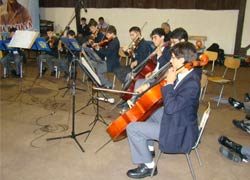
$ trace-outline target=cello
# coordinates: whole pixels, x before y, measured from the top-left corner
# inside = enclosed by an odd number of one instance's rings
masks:
[[[132,71],[130,75],[130,80],[128,81],[124,84],[122,89],[123,91],[134,92],[135,82],[139,79],[144,79],[146,75],[154,70],[157,64],[156,53],[159,49],[163,47],[161,45],[160,47],[157,47],[147,58],[134,69]],[[120,97],[124,100],[128,100],[133,96],[130,94],[122,94]],[[163,46],[166,47],[170,46],[169,45],[169,43],[165,43]]]
[[[163,98],[161,92],[161,88],[166,85],[166,81],[164,77],[163,75],[154,86],[150,87],[147,91],[143,93],[139,99],[136,102],[132,108],[128,110],[128,111],[121,115],[115,120],[111,123],[109,125],[106,130],[107,132],[110,136],[113,141],[118,141],[126,137],[126,129],[127,125],[131,122],[141,121],[145,121],[151,114],[163,104]],[[191,62],[184,64],[185,68],[190,69],[194,67],[203,66],[207,64],[208,62],[208,57],[203,54],[199,57],[200,61],[195,60]],[[183,66],[179,68],[183,68]]]

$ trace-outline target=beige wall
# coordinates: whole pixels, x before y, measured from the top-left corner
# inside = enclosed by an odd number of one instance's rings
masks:
[[[147,24],[143,31],[143,34],[146,39],[150,39],[149,35],[153,28],[160,26],[162,22],[168,20],[171,25],[172,29],[179,27],[183,27],[188,31],[189,35],[200,35],[207,36],[207,41],[205,45],[208,47],[214,42],[217,42],[225,51],[225,53],[233,53],[234,49],[235,37],[238,14],[238,10],[215,11],[201,10],[182,10],[166,9],[162,10],[158,9],[119,9],[115,8],[111,9],[99,9],[89,8],[87,13],[82,12],[82,16],[84,16],[88,19],[93,17],[97,19],[99,16],[103,16],[107,22],[116,26],[117,28],[119,38],[122,46],[129,44],[130,40],[128,34],[128,28],[134,25],[141,26],[147,21]],[[54,21],[56,26],[57,31],[61,30],[68,22],[72,16],[74,12],[74,8],[40,8],[41,18]],[[75,20],[72,24],[72,28],[75,29]],[[249,27],[246,27],[245,29],[249,31]]]

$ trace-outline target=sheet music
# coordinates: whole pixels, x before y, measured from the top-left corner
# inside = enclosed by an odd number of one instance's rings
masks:
[[[37,37],[38,37],[39,33],[35,31],[23,31],[17,30],[12,38],[10,42],[9,47],[13,47],[20,48],[30,49],[34,42]]]
[[[80,59],[82,64],[87,70],[90,74],[95,80],[98,84],[100,87],[102,84],[99,78],[95,72],[93,70],[88,63],[84,58],[85,57],[81,57],[81,59]]]

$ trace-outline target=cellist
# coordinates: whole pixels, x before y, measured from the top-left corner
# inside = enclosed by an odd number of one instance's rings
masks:
[[[139,65],[141,63],[152,53],[153,49],[153,45],[151,42],[147,41],[142,37],[141,30],[139,27],[135,26],[134,26],[129,29],[129,35],[132,41],[131,46],[129,47],[123,47],[122,49],[126,55],[128,55],[129,58],[131,58],[131,62],[129,66],[121,69],[121,70],[117,77],[122,83],[129,79],[128,73],[130,73],[132,69],[133,69]]]
[[[170,61],[171,56],[169,52],[169,47],[167,43],[166,44],[164,40],[165,36],[165,33],[163,29],[161,28],[155,28],[151,33],[151,35],[150,35],[154,44],[156,48],[154,52],[154,55],[157,60],[157,64],[153,72],[149,73],[146,76],[146,80],[152,74],[155,72],[156,72],[167,63]],[[135,89],[139,88],[143,83],[144,83],[145,79],[138,79],[135,84]],[[128,104],[125,101],[120,107],[124,109],[122,110],[126,110],[128,108]]]
[[[152,145],[154,140],[159,141],[159,147],[161,151],[168,153],[189,153],[198,136],[197,113],[199,104],[200,84],[201,74],[196,72],[193,68],[189,69],[184,66],[184,64],[197,59],[197,55],[195,47],[192,43],[186,42],[179,42],[171,48],[171,59],[172,67],[168,70],[167,75],[165,80],[167,81],[166,85],[161,89],[163,98],[163,106],[158,109],[144,122],[131,122],[126,129],[132,157],[132,162],[138,166],[137,168],[128,170],[126,175],[132,178],[143,178],[151,175],[151,173],[155,164],[153,160],[154,149]],[[157,173],[157,168],[154,174],[155,176]]]

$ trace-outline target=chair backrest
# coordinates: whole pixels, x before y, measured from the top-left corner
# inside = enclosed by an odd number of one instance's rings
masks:
[[[205,128],[205,126],[209,117],[211,109],[210,106],[210,102],[208,102],[208,106],[206,110],[204,111],[201,121],[199,125],[199,135],[195,144],[193,147],[193,149],[197,147],[199,143],[202,136],[203,132]]]
[[[240,67],[240,63],[241,61],[240,60],[233,57],[228,57],[230,56],[226,57],[225,56],[224,64],[227,68],[232,69],[238,69]]]
[[[217,52],[209,51],[204,51],[204,54],[208,56],[210,62],[211,61],[216,61],[218,57],[218,53]]]
[[[240,60],[233,57],[231,57],[227,56],[224,61],[224,65],[226,68],[224,72],[222,77],[225,78],[228,68],[229,69],[235,70],[234,71],[233,81],[237,80],[236,79],[237,70],[240,66]]]

